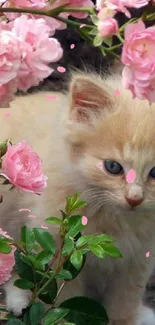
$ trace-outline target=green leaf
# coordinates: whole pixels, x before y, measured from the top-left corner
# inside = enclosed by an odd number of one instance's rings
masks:
[[[62,224],[62,220],[56,217],[48,217],[50,218],[46,218],[45,221],[46,222],[49,224],[57,224],[61,225]]]
[[[98,257],[102,259],[105,258],[105,254],[104,249],[99,245],[95,245],[97,246],[90,245],[89,247],[92,253]]]
[[[17,319],[14,319],[9,321],[5,324],[8,325],[23,325],[25,324],[21,321]]]
[[[76,246],[77,248],[85,245],[95,236],[92,235],[83,235],[85,236],[81,236],[76,243]]]
[[[113,41],[112,37],[104,37],[103,42],[109,46],[110,48],[112,45],[112,39]]]
[[[70,258],[70,261],[77,270],[79,270],[81,268],[83,261],[83,255],[81,251],[77,250],[78,251],[74,251]]]
[[[95,25],[97,25],[99,21],[99,17],[98,19],[97,15],[92,15],[90,16],[92,21],[94,24]]]
[[[21,239],[24,247],[27,251],[28,252],[29,252],[34,248],[35,244],[35,237],[33,232],[32,229],[27,228],[29,227],[23,226],[21,230]]]
[[[72,280],[72,274],[67,270],[64,269],[60,270],[59,274],[55,277],[58,279],[71,280]]]
[[[36,240],[45,251],[50,252],[53,254],[55,253],[56,249],[56,244],[55,240],[51,234],[47,231],[45,229],[39,228],[35,228],[33,229],[35,236],[35,238]]]
[[[76,193],[73,197],[69,196],[66,198],[67,202],[65,209],[65,212],[68,214],[70,214],[77,209],[81,208],[86,206],[88,204],[84,201],[80,201],[79,198],[81,193]]]
[[[55,309],[49,311],[45,317],[43,323],[43,325],[52,325],[56,324],[59,320],[63,319],[67,314],[68,313],[68,309],[59,308],[55,308]]]
[[[83,262],[81,268],[78,270],[74,267],[70,261],[68,260],[64,263],[63,268],[67,270],[71,273],[72,277],[72,279],[75,279],[81,271],[84,266],[86,260],[86,256],[83,256]]]
[[[34,286],[35,285],[31,282],[27,280],[23,279],[19,279],[15,281],[14,284],[15,286],[21,289],[25,290],[32,289]]]
[[[44,290],[39,296],[39,300],[40,299],[47,304],[52,304],[54,300],[56,297],[58,288],[57,287],[57,283],[55,279],[54,278],[51,282]],[[42,282],[42,287],[47,281],[47,279],[44,279]]]
[[[52,258],[53,254],[49,252],[44,251],[40,252],[40,253],[36,255],[36,260],[40,261],[42,265],[45,265],[49,263],[49,262]]]
[[[74,240],[71,239],[67,237],[66,236],[65,240],[62,252],[62,256],[67,256],[74,250],[74,246],[75,246]]]
[[[40,325],[44,314],[44,307],[42,303],[41,302],[37,302],[35,303],[34,303],[30,309],[29,315],[31,324],[34,325]]]
[[[97,35],[96,35],[95,39],[94,37],[93,45],[96,47],[100,46],[102,44],[103,40],[103,39],[99,34]]]
[[[15,256],[15,267],[16,271],[19,275],[22,278],[33,282],[34,280],[34,274],[32,266],[25,261],[23,261],[22,257],[21,259],[22,254],[23,253],[21,253],[17,250],[16,249]]]
[[[98,32],[98,29],[96,27],[94,28],[87,34],[91,35],[96,36]]]
[[[35,255],[26,255],[28,256],[24,256],[24,260],[26,260],[32,264],[34,268],[40,270],[44,270],[45,267],[44,266],[39,260],[37,260]],[[22,257],[23,259],[23,256]]]
[[[104,325],[108,324],[109,320],[105,309],[100,303],[91,298],[85,297],[74,297],[72,298],[67,300],[61,303],[59,307],[61,308],[65,308],[69,310],[69,312],[65,317],[66,320],[74,323],[77,325]]]
[[[69,323],[71,322],[67,323],[69,322],[63,324],[66,325],[77,325],[74,323]]]
[[[0,253],[7,254],[8,254],[12,251],[12,247],[6,243],[4,242],[5,243],[0,242]]]
[[[105,253],[110,256],[113,257],[119,258],[123,256],[122,255],[118,248],[115,246],[111,244],[105,244],[103,245],[102,243],[102,248],[103,248]]]
[[[82,216],[80,215],[73,215],[75,216],[71,216],[68,220],[69,231],[68,232],[66,236],[67,237],[75,237],[77,234],[83,230],[85,226],[82,225]]]
[[[114,237],[106,235],[107,234],[100,234],[102,235],[91,236],[90,241],[89,239],[89,244],[92,245],[96,245],[108,242],[108,243],[113,242],[116,240]]]

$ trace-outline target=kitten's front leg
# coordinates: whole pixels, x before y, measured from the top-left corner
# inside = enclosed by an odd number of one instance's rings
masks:
[[[143,305],[141,305],[138,309],[137,315],[133,317],[133,316],[127,318],[123,320],[120,320],[112,321],[107,325],[135,325],[133,324],[140,325],[155,325],[155,313],[149,308]]]
[[[25,309],[28,305],[31,294],[31,292],[27,290],[22,290],[18,288],[15,286],[14,285],[15,280],[18,278],[17,275],[14,274],[12,277],[4,286],[6,297],[6,305],[9,311],[11,311],[17,316],[21,315],[23,309]]]
[[[134,261],[127,267],[127,266],[118,269],[113,275],[108,282],[107,288],[105,292],[104,300],[104,304],[110,319],[109,325],[155,325],[155,315],[151,309],[144,306],[143,307],[142,300],[145,288],[149,275],[149,271],[144,268],[147,266],[142,264],[138,266]]]

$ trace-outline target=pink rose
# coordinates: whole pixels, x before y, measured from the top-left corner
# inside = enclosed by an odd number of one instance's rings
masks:
[[[29,18],[25,15],[23,15],[11,22],[12,32],[19,38],[21,42],[20,47],[20,52],[22,55],[20,68],[18,74],[18,88],[24,91],[33,86],[37,86],[41,81],[49,76],[54,70],[47,65],[50,63],[58,61],[62,57],[63,51],[59,42],[54,38],[50,38],[50,27],[46,23],[44,19],[39,19]]]
[[[40,194],[40,192],[46,188],[47,184],[47,177],[43,173],[42,167],[42,163],[38,155],[32,150],[31,146],[28,145],[26,141],[23,141],[13,146],[9,145],[6,153],[3,158],[2,162],[2,166],[1,175],[3,175],[15,186],[22,190],[37,193],[35,194]]]
[[[117,19],[115,19],[111,17],[108,17],[103,20],[104,21],[99,21],[98,26],[98,30],[101,37],[111,36],[118,33],[119,29],[118,24],[116,20]]]
[[[21,54],[19,44],[20,46],[20,43],[17,37],[10,31],[4,30],[0,28],[0,84],[4,84],[16,77],[19,70],[20,64]]]
[[[155,27],[145,28],[144,22],[140,21],[139,23],[133,24],[128,25],[125,30],[125,40],[122,52],[121,60],[125,67],[123,71],[123,83],[124,87],[130,89],[134,97],[137,97],[143,99],[148,99],[150,102],[155,101],[155,62],[154,58],[155,48]]]
[[[15,260],[14,255],[15,248],[13,247],[11,252],[8,254],[6,254],[0,253],[0,285],[4,284],[6,282],[10,279],[11,275],[11,273],[15,264]],[[8,236],[6,232],[4,232],[0,227],[0,236],[7,237],[5,238],[10,238],[12,237]]]
[[[129,10],[128,12],[127,8],[140,8],[144,6],[148,5],[149,1],[150,0],[97,0],[96,2],[97,10],[101,10],[102,8],[107,7],[109,9],[119,11],[125,13],[125,15],[129,17],[131,16]]]

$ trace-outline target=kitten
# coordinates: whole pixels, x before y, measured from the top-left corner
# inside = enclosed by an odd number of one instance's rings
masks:
[[[85,233],[94,234],[106,233],[113,236],[117,239],[117,244],[123,255],[122,259],[107,258],[103,261],[89,255],[82,273],[72,282],[67,284],[62,293],[61,299],[76,295],[88,295],[104,303],[110,319],[110,325],[155,325],[155,317],[153,311],[142,304],[142,300],[146,284],[155,263],[155,167],[155,151],[154,147],[155,137],[155,105],[149,106],[147,101],[133,100],[130,92],[122,88],[120,76],[116,75],[110,76],[105,80],[93,74],[87,75],[82,74],[74,77],[71,84],[69,102],[67,96],[60,93],[54,93],[58,100],[48,100],[47,97],[53,93],[46,92],[32,94],[27,97],[17,97],[11,106],[11,115],[8,119],[4,116],[7,110],[0,110],[0,119],[1,141],[11,136],[14,143],[23,139],[27,140],[38,153],[43,160],[45,173],[49,178],[48,188],[41,197],[26,193],[22,194],[12,191],[4,195],[4,202],[1,206],[0,228],[7,230],[9,234],[18,238],[18,233],[22,223],[28,221],[27,213],[19,212],[19,208],[28,208],[38,217],[29,222],[30,226],[43,224],[44,218],[50,215],[60,215],[59,210],[64,207],[65,197],[78,191],[82,191],[82,198],[88,202],[88,206],[82,212],[89,220]],[[24,297],[21,291],[13,286],[14,278],[5,285],[7,306],[17,314],[27,305],[29,294],[24,292]],[[125,176],[132,167],[136,173],[136,179],[133,183],[127,184]],[[120,96],[116,96],[115,89],[120,90]],[[146,252],[150,251],[150,257],[146,259]],[[50,230],[54,233],[55,228]]]

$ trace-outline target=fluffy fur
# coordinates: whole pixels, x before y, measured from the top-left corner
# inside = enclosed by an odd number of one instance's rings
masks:
[[[17,97],[10,109],[11,114],[10,118],[5,118],[6,109],[0,111],[1,142],[10,136],[14,142],[24,139],[29,142],[42,158],[45,172],[49,178],[48,188],[41,197],[26,193],[22,194],[14,191],[4,193],[4,202],[1,206],[0,227],[7,231],[11,235],[18,238],[20,226],[28,220],[27,213],[19,212],[19,208],[28,208],[38,217],[30,223],[43,224],[44,218],[50,215],[59,215],[59,209],[63,208],[66,196],[81,190],[83,198],[90,204],[83,212],[89,219],[86,232],[91,234],[104,232],[117,238],[117,245],[122,252],[124,259],[117,259],[107,258],[103,261],[91,256],[87,260],[84,270],[78,278],[67,285],[63,292],[64,298],[73,295],[89,295],[104,303],[110,318],[110,325],[155,325],[155,318],[153,312],[142,306],[142,299],[146,283],[152,271],[155,261],[154,251],[155,243],[155,180],[148,177],[149,172],[155,165],[155,105],[149,106],[146,101],[132,100],[130,93],[122,89],[121,80],[118,75],[113,75],[104,80],[94,74],[87,76],[82,74],[74,76],[71,85],[69,98],[59,93],[54,93],[59,100],[48,100],[47,96],[52,94],[48,92],[32,94],[27,97]],[[108,174],[104,169],[100,169],[96,166],[107,158],[121,163],[126,173],[132,168],[136,171],[137,177],[135,183],[127,184],[124,175],[118,176]],[[13,279],[5,287],[9,307],[18,315],[27,302],[28,294],[20,298],[21,304],[20,309],[17,288],[13,288]],[[126,194],[130,195],[133,193],[143,195],[144,201],[134,209],[130,207],[125,198]],[[120,96],[115,95],[115,89],[120,89]],[[150,257],[146,259],[146,252],[150,251]],[[7,191],[4,185],[3,190]],[[16,292],[14,296],[12,290]]]

